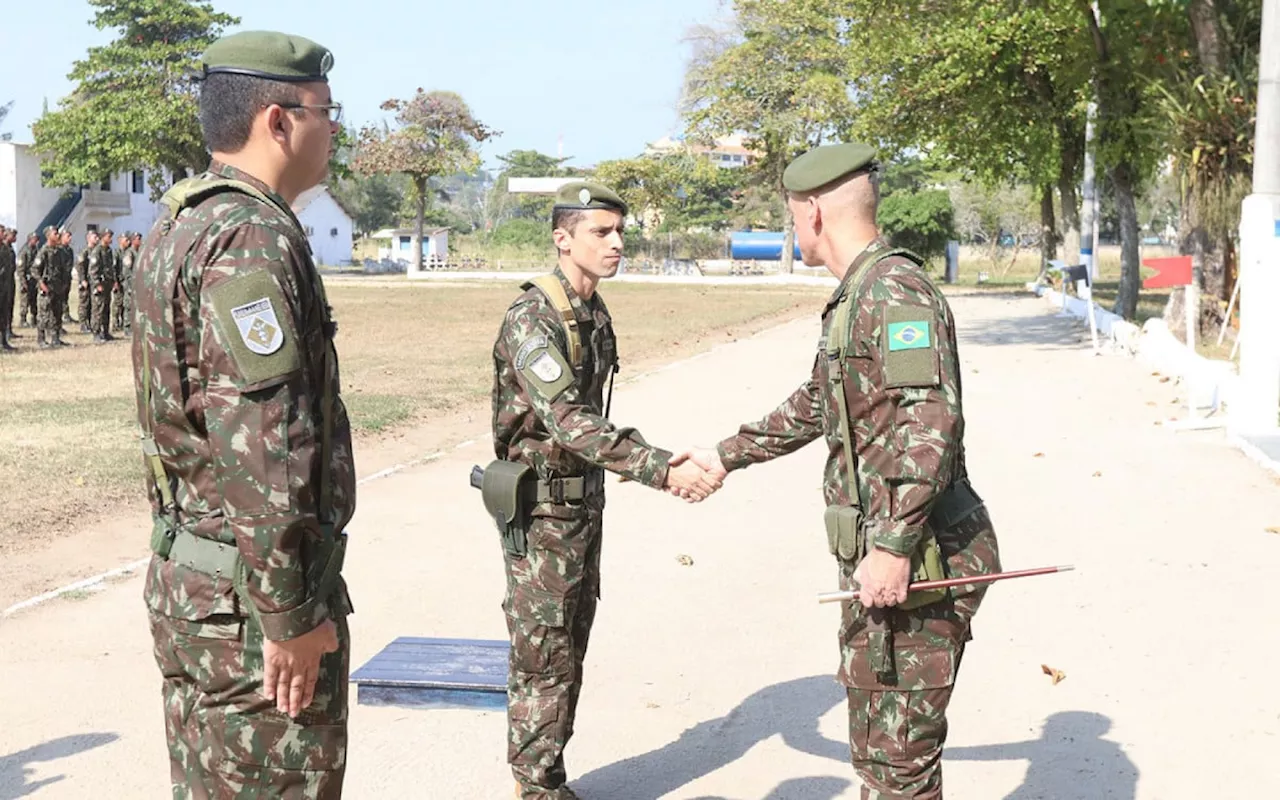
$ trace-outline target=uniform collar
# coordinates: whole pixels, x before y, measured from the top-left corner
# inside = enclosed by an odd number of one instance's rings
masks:
[[[226,164],[217,159],[213,159],[209,165],[208,172],[227,179],[239,181],[248,184],[264,194],[292,220],[301,227],[289,205],[282,196],[262,181],[250,174],[238,168]]]
[[[889,248],[889,244],[884,237],[877,235],[854,259],[846,271],[841,281],[830,297],[824,309],[824,313],[835,307],[845,292],[851,288],[849,285],[855,278],[868,259]]]

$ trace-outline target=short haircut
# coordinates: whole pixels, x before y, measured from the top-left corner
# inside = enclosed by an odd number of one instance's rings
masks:
[[[300,91],[297,85],[245,75],[228,73],[214,73],[204,78],[200,93],[199,118],[206,146],[210,151],[232,153],[239,152],[248,142],[254,121],[260,109],[275,104],[300,103]]]
[[[563,229],[573,235],[577,225],[585,218],[585,213],[582,209],[564,208],[554,208],[552,216],[552,230]]]

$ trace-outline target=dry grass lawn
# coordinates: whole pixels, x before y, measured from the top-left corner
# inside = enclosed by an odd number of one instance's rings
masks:
[[[19,353],[0,357],[0,555],[19,541],[53,538],[142,497],[143,475],[138,449],[129,350],[126,342],[94,347],[86,334],[72,333],[65,339],[75,346],[58,351],[36,351],[33,330],[20,328]],[[352,281],[328,279],[329,294],[339,325],[339,349],[344,395],[361,442],[375,447],[380,434],[427,423],[449,412],[487,402],[491,383],[491,347],[504,311],[518,289],[507,281],[496,285],[407,285],[402,281]],[[739,328],[819,311],[825,290],[787,287],[665,286],[620,284],[607,285],[604,294],[615,319],[625,378],[639,363],[666,360],[710,347]]]

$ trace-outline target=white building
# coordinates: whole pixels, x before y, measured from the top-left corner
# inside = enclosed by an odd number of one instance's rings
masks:
[[[94,185],[73,191],[41,186],[41,161],[28,144],[0,142],[0,224],[18,228],[20,239],[48,224],[66,226],[73,234],[73,247],[84,247],[86,231],[110,228],[117,233],[127,230],[147,232],[158,216],[158,205],[150,200],[150,189],[147,183],[148,173],[136,171],[114,175]]]
[[[346,212],[323,184],[302,193],[293,204],[293,210],[303,227],[311,246],[313,257],[317,265],[341,266],[350,263],[352,259],[354,223],[352,216]]]
[[[417,231],[413,228],[381,229],[368,237],[378,242],[378,260],[388,259],[393,261],[404,260],[409,266],[407,271],[411,274],[419,271],[412,263],[413,247]],[[448,262],[448,236],[449,228],[432,228],[424,227],[423,262],[429,269],[432,264]]]
[[[147,233],[160,215],[160,204],[150,199],[149,172],[138,170],[117,174],[94,185],[73,191],[41,186],[41,161],[28,144],[0,142],[0,224],[17,228],[22,243],[29,233],[49,224],[67,227],[73,233],[73,246],[78,251],[84,246],[86,231],[110,228],[117,234],[127,230]],[[306,232],[317,264],[338,265],[349,263],[352,257],[353,219],[339,205],[324,186],[318,186],[300,195],[293,207]],[[166,172],[163,184],[172,184]]]

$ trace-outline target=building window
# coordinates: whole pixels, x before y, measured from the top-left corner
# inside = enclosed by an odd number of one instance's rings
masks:
[[[400,251],[407,251],[411,249],[411,238],[408,236],[400,236],[399,241]]]
[[[134,170],[132,173],[132,194],[144,194],[144,173],[140,170]]]
[[[333,237],[337,237],[339,234],[339,229],[335,227],[330,229],[330,236]]]
[[[111,180],[110,175],[101,180],[100,189],[103,191],[111,191]]]

